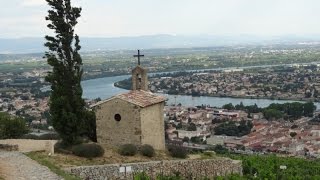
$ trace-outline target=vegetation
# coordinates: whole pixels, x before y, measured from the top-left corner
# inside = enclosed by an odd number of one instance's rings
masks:
[[[284,113],[276,109],[266,109],[263,111],[264,117],[268,120],[275,120],[283,118],[284,114]]]
[[[167,176],[161,174],[157,176],[156,179],[157,180],[182,180],[183,178],[178,175],[180,174],[175,175]],[[140,172],[142,173],[138,173],[134,176],[134,180],[151,180],[152,178],[148,176],[145,172]]]
[[[300,118],[303,116],[308,117],[312,117],[314,112],[316,109],[316,107],[313,102],[308,102],[304,103],[298,102],[286,103],[282,104],[274,103],[270,104],[268,107],[264,108],[259,108],[256,104],[254,105],[248,106],[244,106],[242,102],[240,104],[233,106],[233,104],[231,103],[222,106],[222,108],[230,110],[242,110],[247,112],[249,117],[250,117],[252,113],[257,113],[262,112],[267,120],[277,120],[281,119],[288,120],[292,121]]]
[[[73,154],[74,154],[81,157],[90,158],[99,157],[103,156],[104,152],[104,150],[100,145],[96,144],[80,144],[72,147],[72,150]]]
[[[151,145],[145,144],[146,145],[142,145],[140,151],[143,156],[152,157],[155,155],[155,151],[153,147]]]
[[[294,102],[292,103],[277,104],[275,103],[271,104],[266,108],[265,108],[263,112],[266,119],[270,120],[275,119],[279,119],[283,117],[286,120],[295,120],[303,116],[307,116],[312,117],[314,112],[316,109],[316,107],[313,102],[302,103],[298,102]]]
[[[44,134],[39,136],[31,134],[26,134],[21,137],[23,139],[27,139],[42,140],[59,140],[60,138],[61,137],[57,134],[55,133],[52,133],[48,134]]]
[[[47,41],[45,45],[50,50],[45,54],[48,63],[53,69],[48,74],[45,80],[51,84],[51,92],[49,105],[52,118],[53,125],[55,129],[60,135],[64,144],[71,145],[79,143],[79,137],[84,134],[93,140],[96,140],[94,135],[93,135],[95,119],[94,113],[89,111],[85,107],[85,103],[82,97],[82,92],[81,81],[83,72],[82,65],[82,59],[79,53],[81,47],[79,44],[80,40],[78,35],[74,35],[74,30],[81,12],[81,8],[73,7],[72,8],[70,0],[63,0],[59,1],[51,0],[46,0],[51,8],[45,20],[52,21],[46,26],[55,32],[56,36],[47,36],[45,37]]]
[[[185,148],[181,146],[170,146],[168,149],[170,153],[171,156],[177,158],[182,158],[182,159],[186,158],[188,153],[187,152],[186,148]]]
[[[24,120],[18,117],[13,117],[6,113],[0,112],[0,139],[7,139],[14,138],[18,138],[22,136],[28,132],[28,129]]]
[[[36,161],[40,164],[46,166],[53,172],[62,177],[66,180],[81,180],[81,178],[75,176],[68,173],[59,167],[48,159],[44,158],[39,154],[35,152],[29,152],[31,153],[26,153],[27,156]]]
[[[221,145],[217,145],[215,146],[212,148],[211,148],[215,153],[220,154],[225,154],[229,153],[229,150],[223,146]]]
[[[243,177],[238,174],[232,174],[225,176],[219,176],[214,179],[221,180],[242,180],[265,179],[275,180],[280,179],[320,179],[320,162],[316,160],[311,160],[289,157],[278,157],[274,155],[238,155],[226,153],[221,153],[225,156],[238,160],[242,160],[243,172]],[[164,176],[160,175],[155,179],[160,180],[164,179],[177,180],[184,179],[177,175],[173,174],[170,176]],[[144,173],[140,173],[135,176],[135,179],[151,179]],[[207,177],[206,179],[212,179],[212,177]],[[215,146],[218,147],[220,150],[220,146]]]
[[[242,160],[243,170],[244,179],[319,179],[320,169],[320,162],[315,160],[311,160],[289,157],[278,157],[274,155],[263,156],[251,155],[250,156],[246,155],[229,155],[230,158]],[[279,167],[282,166],[282,168]]]
[[[228,121],[221,124],[220,124],[214,128],[215,135],[220,135],[224,134],[228,136],[242,136],[246,135],[250,133],[252,128],[253,128],[253,125],[251,121],[247,121],[241,120],[238,126],[235,121]]]
[[[137,147],[135,145],[131,144],[125,144],[121,146],[120,146],[119,150],[119,154],[125,156],[134,156],[137,152]]]

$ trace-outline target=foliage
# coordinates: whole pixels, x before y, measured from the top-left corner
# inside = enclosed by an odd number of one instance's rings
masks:
[[[278,157],[274,155],[263,156],[259,155],[227,155],[232,158],[242,160],[244,178],[249,179],[319,179],[320,169],[320,162],[316,160],[311,160],[289,157]],[[286,166],[286,169],[280,169],[280,166]]]
[[[80,180],[82,179],[78,177],[68,173],[62,169],[61,169],[56,165],[49,160],[42,156],[38,154],[36,153],[38,152],[29,152],[31,153],[26,153],[27,156],[32,159],[36,161],[40,164],[47,167],[53,172],[62,177],[63,179],[68,180]]]
[[[200,137],[191,137],[190,140],[192,143],[197,143],[198,144],[206,142],[202,140],[204,139]]]
[[[156,180],[182,180],[183,178],[178,175],[180,174],[175,175],[167,176],[160,174],[158,176],[157,174]],[[148,180],[152,179],[152,178],[148,176],[145,172],[143,172],[135,174],[134,179],[135,180]]]
[[[99,157],[103,156],[104,152],[104,150],[100,145],[96,144],[79,144],[72,147],[72,152],[76,155],[82,157],[90,158]]]
[[[230,104],[226,104],[222,106],[223,109],[232,110],[236,109],[235,108],[232,103],[228,103]]]
[[[293,137],[294,137],[298,134],[295,132],[290,132],[290,136]]]
[[[228,136],[242,136],[246,135],[250,133],[253,126],[252,122],[250,121],[246,121],[242,120],[238,126],[234,121],[230,121],[220,124],[214,128],[215,135],[220,135],[224,134]]]
[[[196,125],[193,123],[189,123],[191,124],[187,127],[187,131],[196,131],[197,129]]]
[[[48,4],[51,8],[48,12],[47,20],[52,22],[47,25],[47,27],[55,32],[56,36],[47,36],[45,37],[47,41],[45,45],[50,50],[45,54],[48,63],[53,69],[46,77],[46,81],[51,84],[51,92],[49,105],[52,118],[53,125],[55,129],[60,135],[64,143],[70,145],[79,143],[79,137],[83,134],[91,134],[87,136],[91,137],[93,129],[87,129],[93,127],[92,123],[95,121],[93,114],[86,110],[84,101],[82,98],[82,92],[81,81],[83,72],[82,65],[82,59],[79,53],[81,47],[79,44],[80,40],[78,35],[74,35],[74,29],[77,24],[77,20],[80,16],[81,8],[73,7],[72,8],[70,0],[62,0],[58,1],[54,0],[46,0]]]
[[[189,137],[184,137],[182,141],[185,142],[189,142],[190,138],[189,140]]]
[[[187,157],[187,149],[181,146],[171,146],[169,149],[169,151],[172,157],[181,158],[183,159]]]
[[[48,134],[44,134],[39,136],[32,134],[26,134],[22,136],[22,139],[27,139],[42,140],[59,140],[60,138],[60,136],[58,134],[54,133],[50,133]]]
[[[155,155],[155,151],[153,147],[151,145],[145,144],[146,145],[142,145],[140,151],[143,156],[152,157]]]
[[[294,120],[299,118],[303,116],[310,116],[312,117],[314,112],[316,109],[316,107],[313,102],[302,103],[298,102],[293,102],[294,103],[275,104],[277,103],[270,104],[266,109],[265,107],[264,114],[267,110],[267,115],[269,112],[269,115],[280,117],[286,114],[291,120]]]
[[[140,172],[142,173],[139,173],[134,176],[134,180],[151,180],[151,178],[144,172]]]
[[[295,120],[303,116],[307,116],[312,117],[314,112],[316,109],[316,107],[313,102],[308,102],[304,103],[298,102],[286,103],[282,104],[274,103],[270,104],[268,107],[264,108],[259,108],[256,104],[254,105],[248,106],[244,106],[242,102],[240,104],[235,106],[236,111],[237,110],[243,110],[247,112],[249,117],[251,117],[251,113],[255,113],[262,112],[267,120],[277,120],[283,118],[286,120]],[[224,107],[232,108],[233,105],[230,103],[223,106]]]
[[[137,147],[135,145],[131,144],[123,144],[125,145],[121,145],[119,149],[119,154],[125,156],[134,156],[137,152]]]
[[[284,114],[280,111],[275,109],[266,109],[263,111],[264,117],[268,120],[277,120],[283,118]]]
[[[28,129],[24,120],[18,117],[14,117],[9,115],[10,114],[0,112],[0,139],[7,139],[14,138],[18,138],[22,136],[28,132]]]
[[[229,153],[229,150],[224,147],[225,146],[219,145],[217,145],[212,148],[212,149],[215,153],[220,154],[225,154]]]

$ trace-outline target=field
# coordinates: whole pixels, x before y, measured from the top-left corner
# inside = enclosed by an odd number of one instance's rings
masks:
[[[141,52],[146,56],[141,59],[141,64],[148,68],[149,72],[161,72],[189,70],[235,67],[271,65],[278,65],[298,63],[315,63],[320,62],[319,55],[320,49],[320,45],[283,44],[285,45],[251,45],[237,46],[215,47],[191,48],[169,49],[146,49]],[[134,50],[115,50],[111,51],[103,51],[81,52],[85,73],[85,78],[93,78],[126,74],[130,73],[132,68],[137,65],[137,60],[133,56],[137,52]],[[9,55],[1,57],[0,66],[0,71],[3,72],[29,71],[35,68],[42,68],[47,69],[50,67],[46,64],[46,60],[42,58],[42,53],[29,55]]]

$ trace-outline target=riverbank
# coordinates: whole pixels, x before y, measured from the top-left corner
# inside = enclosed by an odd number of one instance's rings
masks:
[[[263,96],[265,97],[249,96],[241,96],[223,95],[214,94],[198,95],[194,95],[182,93],[178,93],[176,94],[169,94],[167,95],[178,96],[183,96],[200,97],[210,97],[227,98],[244,99],[259,99],[274,100],[278,100],[293,101],[310,102],[308,101],[315,102],[319,102],[319,99],[313,98],[297,98],[291,97],[285,98],[275,97],[271,97]],[[114,85],[115,87],[120,88],[126,90],[132,90],[126,86],[124,86],[118,82],[121,82],[119,81],[117,82],[115,82]],[[155,93],[164,93],[162,92],[152,92]]]
[[[184,106],[190,106],[205,105],[209,105],[212,107],[222,107],[223,105],[231,103],[235,105],[242,103],[247,106],[256,104],[260,107],[266,107],[273,103],[277,103],[281,104],[291,102],[296,102],[291,100],[282,100],[260,99],[242,98],[218,97],[200,96],[176,95],[163,94],[160,94],[164,96],[168,99],[167,103],[168,105],[181,103]],[[122,93],[128,92],[128,90],[116,87],[115,83],[131,77],[127,75],[125,76],[119,76],[102,78],[89,80],[82,82],[83,92],[83,97],[89,99],[97,99],[95,98],[107,99],[115,95]],[[320,109],[320,103],[316,102],[317,109]]]

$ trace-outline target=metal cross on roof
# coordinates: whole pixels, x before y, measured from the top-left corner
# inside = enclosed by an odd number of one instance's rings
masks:
[[[140,65],[140,57],[144,57],[144,55],[140,54],[140,50],[138,50],[138,54],[133,56],[134,57],[138,57],[138,65]]]

